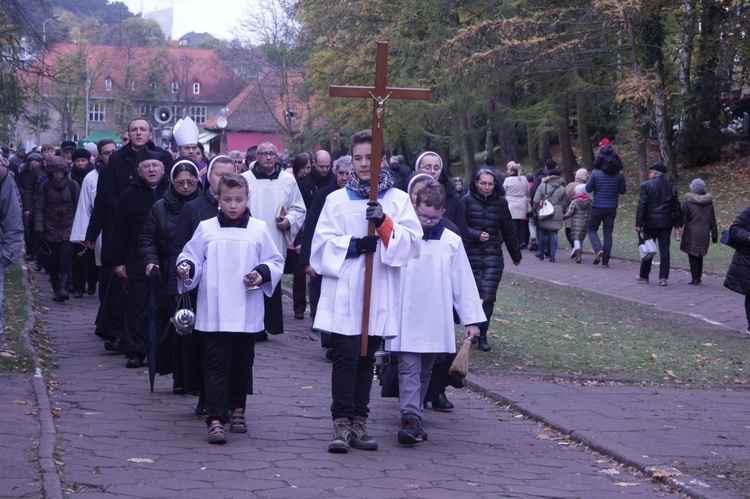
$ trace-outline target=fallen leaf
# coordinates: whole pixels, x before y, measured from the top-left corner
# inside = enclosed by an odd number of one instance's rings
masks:
[[[603,474],[612,475],[619,475],[620,473],[618,470],[614,469],[606,469],[604,470],[599,470],[598,472]]]
[[[28,402],[20,400],[16,400],[15,403],[21,405],[27,405],[28,403]]]
[[[306,390],[312,389],[315,387],[311,386],[302,386],[299,388]]]
[[[617,482],[613,484],[616,486],[627,487],[631,487],[640,485],[639,483],[633,482]]]
[[[481,486],[481,484],[473,482],[469,482],[466,484],[473,487],[477,487]]]
[[[646,472],[651,474],[652,477],[657,478],[665,478],[670,477],[681,476],[682,472],[674,468],[668,467],[661,467],[651,466],[646,468]]]
[[[672,370],[666,370],[665,373],[669,376],[673,378],[677,378],[677,377]]]
[[[543,440],[549,440],[551,439],[548,435],[544,434],[539,434],[535,436],[536,439]]]
[[[726,478],[726,475],[718,474],[720,475],[716,475],[717,478]]]
[[[418,484],[407,484],[407,488],[412,489],[421,489],[422,487],[422,485]]]
[[[127,459],[127,461],[135,463],[153,463],[156,461],[155,460],[148,458],[131,458]]]

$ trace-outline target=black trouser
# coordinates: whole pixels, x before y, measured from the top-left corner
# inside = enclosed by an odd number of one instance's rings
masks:
[[[744,305],[745,303],[745,308],[746,316],[748,324],[748,328],[750,331],[750,295],[745,295],[745,300]]]
[[[691,275],[693,281],[700,282],[702,277],[703,267],[703,257],[700,256],[688,255]]]
[[[528,241],[528,221],[523,219],[514,219],[512,220],[516,235],[516,239],[518,243],[519,247],[526,245]]]
[[[479,325],[480,336],[486,336],[489,326],[494,310],[494,301],[491,302],[485,301],[482,303],[482,307],[485,314],[487,321]]]
[[[269,297],[264,294],[264,306],[265,310],[264,321],[265,330],[270,334],[280,334],[284,332],[283,323],[283,314],[282,303],[281,284],[279,283],[275,289],[271,297]]]
[[[86,287],[95,287],[99,279],[99,269],[96,263],[94,249],[86,249],[83,245],[75,243],[73,249],[72,272],[72,278],[73,290],[82,293],[86,291]]]
[[[308,290],[310,305],[310,313],[313,318],[315,316],[320,295],[322,276],[318,275],[314,277],[310,277],[308,284]]]
[[[124,336],[125,322],[125,312],[128,299],[128,295],[125,291],[124,281],[115,275],[113,267],[108,265],[102,265],[100,273],[101,277],[99,289],[99,295],[100,305],[95,324],[96,324],[95,334],[103,339],[122,339]]]
[[[651,238],[658,241],[660,263],[659,272],[659,279],[668,279],[670,267],[670,239],[672,227],[667,228],[643,229],[645,239]],[[640,271],[640,277],[644,278],[648,278],[652,267],[653,258],[641,262]]]
[[[381,337],[368,336],[367,356],[360,356],[361,340],[361,335],[349,336],[333,333],[331,337],[333,353],[332,377],[331,382],[332,397],[331,412],[333,418],[343,418],[354,419],[358,417],[366,418],[369,413],[370,392],[373,380],[375,359],[374,355],[381,343]]]
[[[206,422],[209,426],[213,420],[218,420],[223,424],[227,423],[227,410],[245,409],[246,403],[248,381],[251,375],[254,357],[255,333],[199,332],[203,357],[205,389],[205,406],[207,413]]]
[[[123,339],[123,349],[127,357],[136,357],[145,358],[148,350],[149,336],[149,328],[151,319],[150,306],[150,302],[152,294],[152,286],[149,280],[138,280],[130,278],[126,283],[126,291],[128,295],[127,303],[125,311],[125,333]]]
[[[45,259],[45,267],[53,282],[53,286],[59,279],[59,275],[70,275],[72,266],[73,243],[66,241],[56,242],[47,241],[43,242],[49,247],[49,254]]]

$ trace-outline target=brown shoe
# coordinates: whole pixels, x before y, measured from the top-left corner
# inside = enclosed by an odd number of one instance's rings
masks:
[[[667,280],[668,279],[660,279],[660,286],[666,287],[668,285]]]
[[[582,263],[581,262],[581,253],[582,253],[580,249],[577,249],[575,252],[575,262],[578,264]]]
[[[638,283],[644,284],[648,284],[649,282],[649,278],[647,277],[643,277],[638,276],[635,278]]]
[[[594,266],[595,265],[598,265],[601,261],[604,255],[604,252],[601,250],[597,252],[593,261]]]

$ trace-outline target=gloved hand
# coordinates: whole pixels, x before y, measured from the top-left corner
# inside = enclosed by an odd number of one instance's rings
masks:
[[[161,280],[162,278],[159,266],[155,266],[151,268],[150,277],[154,280]]]
[[[360,255],[363,253],[375,253],[377,246],[378,236],[366,236],[362,238],[356,239],[355,244],[356,252]]]
[[[380,227],[380,225],[384,222],[385,218],[383,211],[382,206],[379,202],[375,201],[369,201],[367,204],[368,206],[366,210],[366,219],[374,221],[376,227]]]

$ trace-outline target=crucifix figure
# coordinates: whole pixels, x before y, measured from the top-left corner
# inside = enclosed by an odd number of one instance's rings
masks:
[[[387,76],[388,42],[381,41],[377,43],[375,81],[375,87],[357,86],[345,86],[333,85],[329,87],[329,96],[334,97],[344,97],[373,99],[372,128],[372,160],[370,168],[371,173],[370,200],[376,202],[378,194],[377,186],[381,168],[380,158],[383,147],[383,132],[385,109],[385,104],[388,99],[423,100],[428,100],[430,95],[430,89],[414,88],[399,88],[387,87]],[[370,300],[372,283],[373,253],[367,253],[365,267],[364,296],[361,335],[361,355],[366,357],[369,326]],[[375,232],[375,224],[371,221],[368,227],[368,236],[373,236]]]

